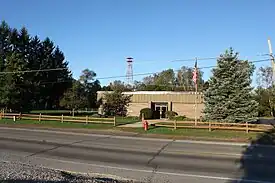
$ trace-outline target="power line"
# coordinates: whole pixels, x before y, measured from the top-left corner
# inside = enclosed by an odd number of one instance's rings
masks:
[[[142,64],[153,63],[168,62],[188,62],[195,61],[197,58],[197,61],[203,61],[212,60],[216,60],[221,57],[203,57],[201,58],[197,57],[193,57],[195,58],[183,59],[179,59],[164,61],[140,61],[142,62],[137,61],[136,60],[135,65]],[[269,54],[268,54],[259,54],[256,56],[262,56],[260,57],[269,56]]]
[[[196,58],[192,58],[188,59],[178,59],[166,61],[149,61],[135,62],[135,65],[140,64],[152,63],[167,62],[186,62],[195,61]],[[217,59],[217,57],[208,57],[204,58],[197,58],[197,60],[210,60]]]
[[[119,75],[117,76],[113,76],[103,77],[95,78],[98,80],[110,79],[119,78],[124,78],[127,76],[123,75]],[[159,72],[153,72],[143,73],[133,74],[133,76],[142,76],[156,74],[160,73],[161,71]],[[261,59],[263,60],[259,60],[249,61],[249,63],[253,63],[264,62],[269,61],[269,59]],[[217,67],[215,66],[207,66],[203,67],[198,67],[198,69],[207,69]],[[176,69],[178,70],[173,70],[177,72],[178,71],[180,71],[180,69]]]
[[[59,68],[55,69],[51,69],[37,70],[23,71],[19,71],[19,72],[42,72],[58,70],[64,70],[64,68]],[[119,75],[121,76],[112,76],[96,78],[94,79],[100,80],[109,79],[120,78],[124,78],[127,76],[123,75]],[[39,85],[50,84],[60,83],[73,82],[70,80],[64,80],[66,81],[61,81],[43,82],[39,83]],[[133,76],[146,76],[160,73],[161,71],[159,72],[153,72],[143,73],[133,74]],[[261,59],[263,60],[259,60],[249,61],[249,63],[256,63],[270,61],[270,59]],[[199,67],[198,69],[207,69],[216,67],[218,66],[207,66],[203,67]],[[9,73],[17,73],[18,71],[16,71],[14,72],[8,72]],[[173,70],[177,72],[181,70],[179,69],[175,70]],[[0,74],[5,73],[7,72],[5,72],[0,72]],[[149,85],[151,85],[150,83]],[[167,86],[166,84],[165,86]]]
[[[18,71],[8,71],[0,72],[0,74],[6,74],[21,73],[27,73],[38,72],[42,72],[57,71],[64,70],[67,68],[56,68],[54,69],[46,69],[32,70]]]
[[[182,59],[170,61],[173,62],[186,62],[193,61],[198,60],[196,61],[203,60],[215,60],[219,57],[210,57],[206,58],[200,58],[186,59]]]

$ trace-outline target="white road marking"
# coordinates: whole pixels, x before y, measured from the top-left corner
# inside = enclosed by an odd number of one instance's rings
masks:
[[[242,146],[249,145],[249,143],[239,143],[225,142],[209,141],[203,141],[187,140],[174,140],[177,142],[185,143],[200,144],[216,145],[222,145],[237,146]]]
[[[193,174],[181,173],[176,173],[168,172],[156,171],[155,174],[169,175],[173,176],[188,177],[194,178],[211,179],[221,180],[234,181],[238,181],[254,183],[272,183],[272,182],[256,180],[244,179],[239,179],[227,177],[210,176],[204,175]],[[152,170],[146,170],[131,168],[127,168],[114,166],[102,165],[94,164],[90,163],[74,162],[75,161],[61,160],[59,159],[39,157],[39,158],[48,160],[57,161],[65,163],[68,163],[82,165],[90,166],[102,168],[107,168],[112,169],[129,171],[136,172],[148,173],[152,173]]]
[[[82,133],[70,132],[58,131],[52,130],[54,131],[48,130],[42,129],[44,130],[38,129],[33,129],[19,128],[15,128],[11,127],[13,128],[5,127],[0,127],[0,130],[11,130],[24,131],[33,132],[48,133],[59,134],[70,135],[83,136],[100,137],[109,137],[112,135],[96,134],[92,134]]]

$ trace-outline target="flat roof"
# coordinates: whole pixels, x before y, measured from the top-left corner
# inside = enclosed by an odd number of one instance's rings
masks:
[[[127,94],[131,95],[136,94],[148,94],[146,95],[150,94],[148,95],[152,94],[150,95],[167,94],[179,95],[188,94],[195,94],[195,92],[193,91],[188,92],[180,91],[134,91],[130,92],[123,92],[123,94]],[[110,93],[113,91],[97,91],[97,93]],[[201,92],[197,92],[197,94],[202,94]]]

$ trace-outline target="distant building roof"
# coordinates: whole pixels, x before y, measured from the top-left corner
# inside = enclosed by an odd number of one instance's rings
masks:
[[[156,95],[161,94],[159,95],[168,94],[180,95],[187,94],[195,94],[195,92],[193,91],[188,92],[182,91],[134,91],[130,92],[123,92],[123,94],[130,95],[137,94]],[[110,93],[113,91],[98,91],[97,93],[99,94]],[[203,94],[200,92],[196,93],[199,94]]]

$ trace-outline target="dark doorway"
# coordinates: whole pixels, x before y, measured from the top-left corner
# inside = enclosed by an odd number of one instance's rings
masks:
[[[156,119],[160,119],[160,107],[157,107],[156,105],[154,112],[154,118]]]
[[[162,111],[161,112],[161,118],[166,118],[166,115],[167,107],[161,107]]]
[[[152,111],[153,109],[154,118],[157,119],[166,118],[166,112],[168,109],[168,103],[166,102],[152,102],[151,105]]]

